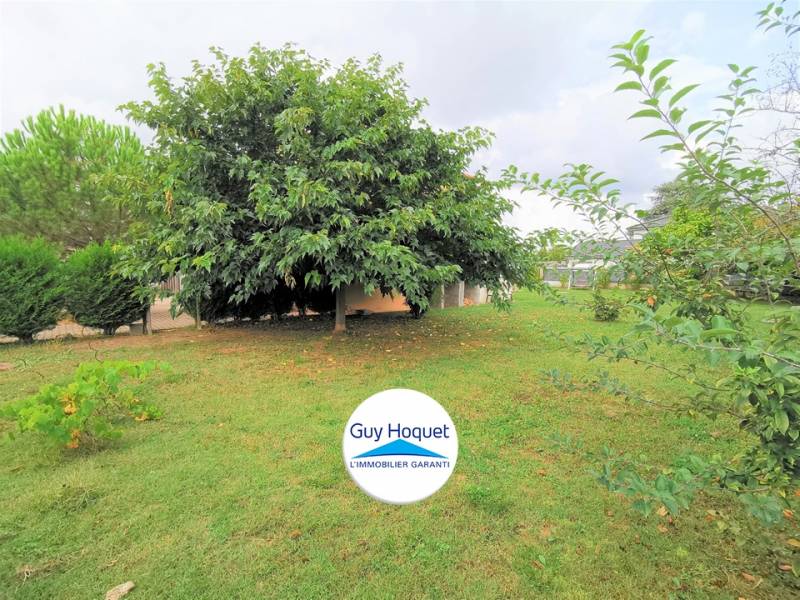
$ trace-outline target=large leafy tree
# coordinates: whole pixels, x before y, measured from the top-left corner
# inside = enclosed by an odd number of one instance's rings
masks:
[[[134,265],[145,279],[179,271],[184,279],[179,301],[190,308],[220,288],[232,289],[230,301],[237,304],[286,284],[300,295],[314,289],[333,289],[337,296],[337,329],[344,329],[345,285],[357,283],[368,293],[399,290],[416,309],[425,309],[436,286],[461,278],[489,286],[501,301],[505,284],[517,281],[524,273],[518,236],[500,221],[513,206],[499,194],[499,186],[482,171],[467,175],[474,152],[490,143],[489,133],[473,127],[456,132],[435,131],[420,118],[425,102],[408,97],[399,66],[384,68],[378,56],[364,64],[352,59],[337,68],[290,46],[271,51],[256,45],[245,58],[234,58],[212,49],[216,61],[207,67],[196,62],[190,75],[175,83],[162,64],[148,67],[155,100],[125,105],[131,118],[155,130],[154,155],[161,163],[163,190],[149,205],[157,220],[135,249]]]
[[[128,128],[109,124],[90,116],[80,115],[60,107],[46,110],[25,120],[20,127],[6,134],[0,141],[0,234],[21,233],[31,237],[40,236],[69,249],[120,237],[127,229],[134,218],[128,201],[146,187],[144,148],[139,139]]]

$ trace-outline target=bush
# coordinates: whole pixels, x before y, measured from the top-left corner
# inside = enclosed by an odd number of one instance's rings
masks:
[[[284,282],[280,282],[269,292],[259,292],[251,296],[243,302],[237,304],[231,299],[235,292],[234,288],[220,286],[212,288],[210,297],[203,299],[200,304],[201,318],[209,322],[219,321],[225,318],[231,317],[237,320],[246,319],[257,320],[266,315],[271,315],[274,320],[292,311],[294,303],[294,292]],[[190,305],[187,312],[193,312]]]
[[[70,382],[65,385],[45,384],[35,395],[6,405],[0,411],[0,416],[16,420],[20,432],[39,431],[60,445],[72,449],[96,443],[100,439],[108,439],[117,437],[122,434],[114,427],[115,421],[125,416],[133,417],[137,422],[159,417],[162,413],[154,406],[142,403],[131,388],[124,389],[122,385],[125,378],[141,380],[159,366],[155,362],[135,363],[124,361],[97,362],[79,364]],[[167,365],[160,365],[163,370],[167,369]]]
[[[102,329],[105,334],[110,335],[119,327],[141,318],[147,305],[135,296],[137,283],[133,280],[124,277],[115,271],[120,259],[109,241],[103,244],[93,243],[80,250],[75,251],[66,262],[64,269],[64,289],[66,308],[80,325]]]
[[[570,278],[570,273],[568,272],[562,272],[559,274],[559,278],[560,288],[564,289],[568,287],[569,286]]]
[[[611,280],[611,275],[610,271],[606,268],[602,268],[595,269],[594,276],[594,287],[597,289],[606,289],[610,286]]]
[[[592,297],[591,307],[593,311],[595,320],[602,321],[616,321],[619,317],[623,306],[620,301],[603,296],[599,291],[595,291]]]
[[[29,342],[37,332],[50,328],[56,325],[63,306],[60,261],[55,247],[41,239],[28,240],[20,236],[0,237],[0,334],[18,337],[22,341]]]
[[[232,316],[232,307],[229,303],[229,299],[233,293],[233,289],[220,286],[214,286],[211,290],[210,296],[202,298],[199,305],[201,319],[209,323],[214,323]],[[184,311],[193,316],[195,309],[194,305],[191,299],[186,299],[186,305],[181,302]],[[179,294],[179,299],[184,300],[183,295]]]
[[[631,272],[626,274],[625,281],[628,288],[632,290],[637,291],[641,290],[642,286],[642,281],[639,275],[635,272]]]

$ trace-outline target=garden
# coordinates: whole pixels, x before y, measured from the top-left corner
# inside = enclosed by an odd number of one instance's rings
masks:
[[[436,310],[423,320],[378,317],[353,321],[350,336],[338,341],[325,322],[312,327],[290,322],[198,331],[187,329],[146,338],[58,341],[3,349],[0,359],[15,366],[0,379],[2,401],[36,392],[43,378],[67,380],[77,364],[98,361],[169,361],[172,371],[152,374],[135,392],[145,402],[159,405],[163,419],[124,424],[124,436],[102,451],[78,450],[68,455],[32,436],[1,445],[0,587],[15,597],[97,597],[121,581],[133,580],[146,597],[192,598],[258,595],[278,597],[370,597],[392,595],[443,597],[792,597],[793,575],[777,568],[791,560],[794,520],[764,530],[739,503],[712,489],[697,498],[692,509],[673,516],[658,508],[647,518],[632,510],[629,502],[597,483],[591,453],[601,455],[604,445],[655,464],[669,464],[677,451],[727,455],[746,443],[733,422],[675,413],[600,391],[554,388],[546,372],[556,369],[578,378],[606,369],[635,389],[666,399],[681,395],[683,385],[636,366],[592,365],[553,335],[621,335],[632,322],[630,315],[615,323],[599,322],[579,305],[558,306],[527,292],[516,295],[512,314],[500,315],[490,306]],[[341,430],[357,399],[394,386],[424,390],[448,407],[460,435],[461,455],[453,478],[432,500],[404,507],[382,505],[358,491],[341,466]],[[576,290],[569,295],[580,305],[590,294]]]
[[[212,48],[210,62],[193,61],[190,74],[177,78],[163,62],[147,66],[150,98],[118,107],[131,124],[151,132],[148,144],[130,129],[59,107],[43,110],[0,139],[0,549],[0,595],[18,598],[112,598],[520,597],[791,598],[800,593],[800,182],[799,87],[793,62],[778,64],[779,85],[764,90],[753,66],[727,64],[728,86],[708,115],[693,116],[686,99],[701,85],[676,83],[673,58],[653,56],[653,39],[640,29],[611,48],[611,66],[622,80],[613,91],[633,98],[630,116],[653,126],[640,143],[656,144],[678,176],[658,186],[648,208],[625,201],[622,181],[590,164],[569,161],[559,175],[512,164],[496,173],[478,163],[495,139],[485,128],[437,129],[425,120],[426,100],[412,97],[401,65],[386,65],[380,55],[334,63],[291,45],[271,49],[257,44],[241,57]],[[457,464],[433,496],[398,506],[375,498],[342,463],[342,433],[355,406],[378,391],[415,389],[437,400],[453,422],[388,422],[389,429],[424,444],[457,430]],[[518,207],[511,196],[571,210],[576,228],[540,228],[524,235],[506,222]],[[758,35],[783,35],[790,53],[800,18],[781,2],[763,6],[755,24]],[[350,456],[428,456],[450,466],[448,457],[407,441],[354,452]],[[765,147],[749,147],[744,130],[755,110],[781,115]],[[152,306],[165,301],[195,325],[153,333]],[[91,329],[83,338],[50,336],[64,322]],[[358,308],[355,298],[391,299],[387,312]],[[374,427],[357,421],[355,437],[372,437]]]

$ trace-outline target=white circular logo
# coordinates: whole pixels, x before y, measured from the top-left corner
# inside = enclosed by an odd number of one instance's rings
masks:
[[[389,389],[371,396],[355,409],[344,430],[343,447],[344,462],[350,475],[360,488],[375,499],[392,504],[406,504],[422,500],[432,495],[446,483],[454,469],[458,452],[458,441],[454,424],[445,409],[429,396],[413,390],[403,389]]]

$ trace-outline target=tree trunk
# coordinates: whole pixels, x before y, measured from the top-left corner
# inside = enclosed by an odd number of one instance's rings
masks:
[[[200,311],[200,299],[198,296],[195,303],[195,316],[194,314],[195,322],[195,328],[199,331],[202,327],[202,323]]]
[[[336,309],[334,333],[346,332],[346,294],[344,286],[340,285],[336,290],[335,294],[336,298]]]
[[[144,310],[142,327],[142,331],[143,335],[150,335],[153,333],[152,322],[152,316],[151,307],[150,305]]]

